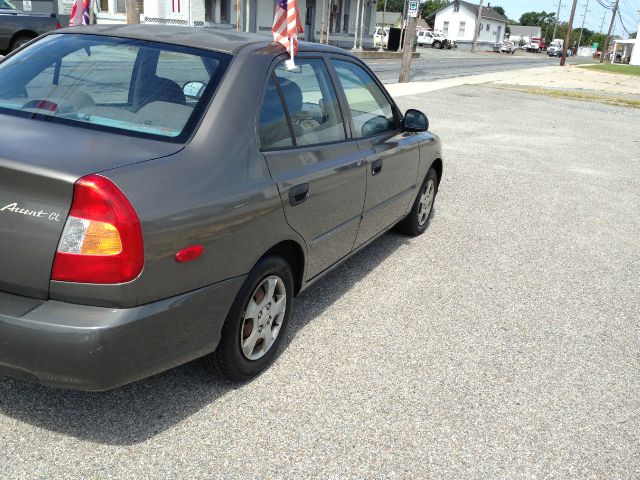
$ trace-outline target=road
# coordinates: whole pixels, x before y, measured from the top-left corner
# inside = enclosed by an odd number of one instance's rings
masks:
[[[418,48],[421,58],[412,60],[410,81],[425,81],[509,70],[556,65],[560,64],[558,58],[550,58],[544,54],[531,54],[519,51],[512,55],[482,52],[482,53],[473,54],[456,50],[436,50],[429,48]],[[367,62],[383,83],[394,83],[398,81],[401,59],[393,60],[368,60]],[[580,59],[569,58],[567,63],[590,63],[592,59],[578,58]]]
[[[389,232],[296,299],[285,346],[272,368],[250,383],[233,386],[212,378],[198,361],[109,393],[91,394],[55,390],[0,376],[0,478],[264,478],[523,478],[640,478],[640,373],[638,354],[640,347],[640,243],[640,141],[637,135],[640,110],[549,98],[479,86],[465,86],[400,99],[400,107],[425,110],[444,145],[444,178],[428,230],[415,240]]]

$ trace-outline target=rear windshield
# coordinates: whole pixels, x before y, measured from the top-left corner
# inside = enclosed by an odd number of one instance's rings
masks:
[[[221,79],[231,57],[220,53],[145,41],[83,34],[54,34],[46,37],[22,51],[0,63],[0,113],[31,117],[35,119],[63,123],[137,136],[154,137],[181,142],[189,136]]]

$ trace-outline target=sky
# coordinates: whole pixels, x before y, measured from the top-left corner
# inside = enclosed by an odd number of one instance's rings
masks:
[[[558,0],[485,0],[484,4],[490,3],[494,6],[498,5],[503,7],[508,17],[518,21],[522,13],[529,11],[538,11],[557,12]],[[589,0],[588,11],[586,16],[585,27],[595,31],[600,31],[603,17],[607,13],[604,22],[604,34],[608,29],[611,19],[611,13],[599,5],[597,0]],[[631,32],[637,31],[640,18],[638,11],[640,7],[640,0],[620,0],[620,8],[623,21],[627,29]],[[574,28],[580,28],[587,0],[579,0],[574,21]],[[560,11],[560,20],[568,21],[571,12],[572,0],[562,0],[562,7]],[[615,34],[625,37],[627,36],[621,26],[619,21],[616,21]],[[614,3],[616,0],[601,0],[602,3]],[[473,3],[480,3],[476,0],[469,0]]]

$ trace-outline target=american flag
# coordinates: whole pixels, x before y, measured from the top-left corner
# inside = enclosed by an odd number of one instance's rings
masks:
[[[293,54],[298,52],[298,46],[297,33],[303,33],[302,25],[300,21],[299,12],[296,0],[277,0],[275,15],[272,30],[275,41],[280,43],[290,52],[293,60]],[[290,49],[293,44],[293,51]]]
[[[75,0],[73,4],[72,9],[70,16],[69,26],[89,25],[90,21],[90,14],[91,0]]]

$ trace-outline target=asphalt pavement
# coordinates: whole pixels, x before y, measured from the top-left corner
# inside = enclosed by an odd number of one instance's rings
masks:
[[[298,298],[284,348],[272,368],[247,385],[233,386],[212,378],[198,361],[108,393],[92,394],[55,390],[0,376],[0,477],[5,478],[496,478],[640,478],[640,216],[640,140],[637,135],[640,110],[543,97],[480,86],[464,86],[399,99],[402,106],[424,109],[443,142],[444,176],[430,225],[423,237],[411,239],[392,232],[379,239]]]
[[[560,60],[556,58],[549,58],[546,53],[534,54],[519,50],[514,54],[502,54],[490,52],[480,52],[475,54],[457,49],[447,50],[434,49],[426,47],[420,47],[416,50],[421,54],[420,58],[412,60],[410,75],[410,81],[425,81],[520,69],[559,65]],[[366,61],[383,83],[394,83],[398,81],[401,59],[393,59],[377,60],[373,59]],[[568,64],[592,63],[592,59],[581,57],[571,57],[567,59]]]

